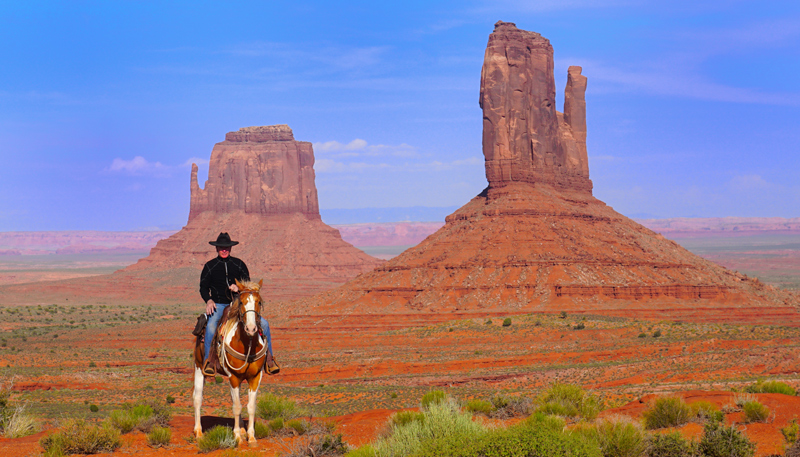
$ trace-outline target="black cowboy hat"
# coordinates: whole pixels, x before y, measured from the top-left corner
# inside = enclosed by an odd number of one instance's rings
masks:
[[[231,247],[240,243],[237,241],[232,241],[228,233],[227,232],[223,232],[219,234],[219,235],[216,241],[209,241],[209,245],[220,247]]]

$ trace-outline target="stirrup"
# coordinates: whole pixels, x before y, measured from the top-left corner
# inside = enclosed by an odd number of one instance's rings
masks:
[[[264,370],[268,375],[272,375],[280,373],[280,367],[275,360],[271,353],[268,353],[267,360],[264,365]]]
[[[216,371],[209,357],[204,363],[202,370],[203,374],[206,376],[212,377],[216,375]]]

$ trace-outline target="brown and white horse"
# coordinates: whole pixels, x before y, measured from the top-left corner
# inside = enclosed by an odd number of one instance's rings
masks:
[[[229,307],[227,319],[219,325],[217,331],[219,344],[212,346],[212,351],[218,350],[220,363],[224,372],[229,378],[231,388],[232,408],[235,423],[234,433],[239,443],[244,440],[240,428],[241,405],[239,387],[245,381],[249,387],[247,409],[249,417],[247,433],[249,443],[256,443],[254,428],[257,391],[261,380],[263,367],[266,362],[267,342],[259,336],[257,324],[262,302],[259,292],[263,281],[257,283],[248,281],[242,282],[236,281],[240,294]],[[203,362],[203,345],[198,339],[194,353],[195,364],[193,401],[195,413],[195,436],[199,438],[202,434],[200,415],[204,385]]]

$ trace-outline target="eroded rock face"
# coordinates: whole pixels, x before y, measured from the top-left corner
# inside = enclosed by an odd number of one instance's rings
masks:
[[[296,141],[290,128],[286,124],[272,126],[250,127],[227,133],[225,141],[216,144],[212,151],[209,167],[209,177],[203,189],[198,186],[197,167],[193,163],[191,179],[191,200],[189,221],[203,212],[226,213],[239,210],[249,214],[269,215],[301,213],[319,219],[319,209],[314,170],[314,156],[311,143]]]
[[[557,113],[555,103],[555,85],[553,73],[553,49],[549,41],[538,33],[519,30],[514,24],[499,21],[489,38],[481,76],[480,105],[483,110],[483,150],[485,158],[486,176],[490,187],[501,187],[512,182],[545,183],[560,188],[591,192],[592,184],[589,179],[586,146],[585,98],[586,78],[582,76],[580,67],[570,67],[564,114]]]

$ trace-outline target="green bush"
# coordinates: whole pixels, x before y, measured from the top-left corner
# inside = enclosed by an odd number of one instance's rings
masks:
[[[256,439],[261,439],[269,437],[272,431],[270,427],[262,422],[256,421],[254,424],[254,432]]]
[[[197,440],[197,444],[201,452],[205,453],[220,449],[236,448],[237,444],[237,441],[231,428],[217,425],[205,433]]]
[[[580,426],[574,431],[589,442],[597,443],[603,457],[641,457],[645,455],[648,445],[647,435],[639,425],[622,418],[615,418],[600,421],[592,426]]]
[[[170,443],[171,437],[171,430],[167,427],[153,426],[150,431],[147,435],[147,440],[148,444],[152,447],[161,447],[166,445]]]
[[[309,427],[307,422],[295,419],[287,421],[286,426],[295,431],[299,435],[303,435],[307,432]]]
[[[430,403],[423,412],[423,420],[415,420],[402,425],[391,424],[387,436],[379,439],[371,446],[378,455],[385,456],[406,456],[415,454],[422,449],[423,443],[438,438],[445,438],[456,435],[465,436],[482,433],[485,429],[480,423],[473,421],[470,413],[462,412],[458,404],[451,398],[447,398],[443,401]]]
[[[720,422],[714,421],[708,421],[704,427],[704,431],[699,444],[699,449],[702,455],[706,457],[752,457],[755,452],[755,444],[750,441],[747,437],[733,426],[729,427],[725,426]]]
[[[656,434],[651,437],[649,442],[648,457],[694,457],[699,456],[699,451],[697,443],[686,440],[677,430],[666,434]]]
[[[283,418],[279,417],[272,420],[268,423],[269,428],[274,432],[281,431],[284,427],[284,422]]]
[[[661,428],[679,426],[688,422],[691,416],[691,409],[681,397],[658,397],[642,415],[644,422],[645,428],[649,430]]]
[[[473,399],[468,401],[465,407],[465,410],[472,413],[479,413],[488,416],[491,414],[494,408],[491,402],[477,399]]]
[[[658,338],[662,336],[662,332],[660,330],[656,330],[655,332],[654,330],[653,336],[654,338]]]
[[[41,439],[40,444],[47,455],[51,456],[67,454],[93,454],[103,452],[112,452],[121,446],[120,431],[107,424],[100,426],[92,425],[81,419],[69,419],[63,423],[60,430]]]
[[[345,454],[349,449],[348,445],[342,441],[342,434],[326,434],[313,437],[310,442],[304,455],[316,457],[327,456],[340,456]]]
[[[389,422],[394,425],[399,426],[405,425],[411,422],[416,421],[420,421],[424,420],[424,414],[420,412],[405,410],[407,411],[400,411],[394,414],[389,418]]]
[[[89,409],[90,409],[91,412],[95,413],[99,411],[99,407],[97,405],[93,404],[91,404]]]
[[[789,445],[794,444],[798,439],[798,435],[800,431],[800,427],[796,419],[792,419],[785,428],[781,428],[781,432]]]
[[[578,386],[556,382],[551,385],[549,389],[542,394],[539,399],[541,405],[536,411],[566,417],[582,417],[588,420],[593,420],[599,413],[602,407],[601,403],[596,396],[588,393]]]
[[[294,401],[287,398],[279,397],[269,393],[265,393],[260,399],[257,404],[256,415],[260,418],[267,420],[278,418],[287,420],[309,415],[308,411],[298,406]]]
[[[796,390],[784,382],[776,381],[758,381],[754,384],[746,387],[744,392],[755,393],[776,393],[794,396],[797,394]]]
[[[548,415],[537,411],[524,421],[529,425],[540,428],[548,429],[554,431],[563,431],[566,425],[566,421],[561,417],[554,415]]]
[[[510,317],[509,318],[505,318],[502,324],[503,327],[508,327],[512,325],[512,321]]]
[[[767,407],[760,403],[756,401],[745,402],[742,407],[745,423],[760,422],[765,422],[770,415],[770,411]]]
[[[644,333],[640,333],[638,336],[638,338],[645,338],[648,336]]]
[[[431,405],[440,403],[445,402],[448,398],[445,392],[438,390],[432,390],[423,395],[421,402],[421,405],[423,409],[427,408]]]
[[[110,423],[124,434],[136,429],[147,433],[153,426],[167,426],[171,417],[171,413],[168,406],[154,401],[125,405],[122,410],[115,410],[111,412],[108,419]]]
[[[167,395],[165,399],[165,400],[167,404],[171,404],[175,403],[176,400],[174,396],[170,395]]]
[[[716,404],[706,401],[697,401],[689,404],[691,418],[692,417],[700,421],[710,420],[721,421],[724,419],[724,414]]]

